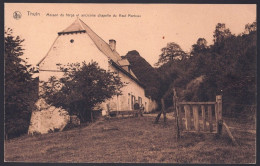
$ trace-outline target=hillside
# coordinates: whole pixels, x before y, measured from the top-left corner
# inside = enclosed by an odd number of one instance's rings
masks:
[[[233,146],[225,130],[223,130],[223,136],[217,139],[214,135],[208,134],[182,133],[182,138],[177,142],[175,138],[175,134],[174,125],[175,121],[172,117],[172,115],[168,115],[167,125],[165,127],[162,120],[157,124],[153,123],[155,116],[145,114],[144,117],[118,118],[106,120],[100,120],[88,126],[84,126],[66,131],[33,136],[25,136],[5,141],[5,161],[26,162],[39,162],[92,163],[112,163],[116,162],[121,163],[187,163],[224,163],[226,164],[231,163],[235,164],[242,163],[254,163],[256,159],[255,146],[256,137],[255,130],[255,122],[251,120],[247,122],[243,120],[237,121],[237,119],[224,119],[232,129],[232,133],[239,143],[239,146]],[[250,132],[252,130],[255,132]]]
[[[157,69],[161,82],[161,86],[160,90],[162,94],[171,91],[171,87],[177,88],[181,91],[186,90],[188,84],[193,80],[202,76],[206,77],[205,78],[198,88],[191,88],[189,92],[182,94],[178,92],[178,97],[186,101],[210,101],[215,100],[216,95],[223,95],[223,102],[225,110],[223,113],[226,115],[233,116],[239,113],[248,113],[253,114],[256,106],[256,94],[257,62],[257,34],[255,30],[250,32],[237,35],[225,34],[214,34],[216,42],[209,46],[200,44],[200,38],[192,47],[191,53],[182,59],[174,59],[166,62]],[[172,96],[168,95],[165,101],[172,101]],[[172,105],[172,103],[166,104],[166,106]]]
[[[131,67],[132,70],[137,77],[141,82],[143,84],[146,86],[145,90],[147,95],[152,97],[154,99],[158,99],[159,90],[160,84],[159,77],[157,71],[135,50],[128,52],[125,57],[127,58],[130,63]]]

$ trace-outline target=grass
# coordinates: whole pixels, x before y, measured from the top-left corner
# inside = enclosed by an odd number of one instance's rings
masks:
[[[174,119],[168,119],[166,125],[163,125],[163,121],[161,118],[159,124],[152,124],[155,118],[150,116],[143,117],[115,118],[107,120],[100,120],[90,125],[77,128],[67,131],[34,136],[25,136],[5,141],[5,161],[34,162],[56,162],[111,163],[255,163],[256,157],[256,134],[251,132],[247,132],[248,126],[255,130],[253,123],[249,124],[245,122],[247,125],[239,123],[241,121],[230,120],[226,120],[226,123],[231,126],[234,126],[231,131],[233,135],[237,140],[240,146],[234,146],[224,129],[222,137],[218,138],[211,134],[187,133],[182,133],[181,139],[177,142],[175,136],[174,123]]]

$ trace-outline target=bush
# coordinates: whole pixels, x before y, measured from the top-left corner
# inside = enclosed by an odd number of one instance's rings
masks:
[[[48,82],[43,82],[43,90],[44,92],[41,97],[45,99],[47,103],[56,107],[61,107],[66,110],[72,115],[76,115],[80,118],[81,122],[91,121],[91,112],[95,106],[116,95],[120,95],[123,84],[118,76],[112,72],[108,72],[100,68],[96,62],[91,63],[87,64],[84,62],[81,64],[77,63],[75,64],[71,64],[65,67],[61,67],[61,69],[64,73],[63,77],[59,79],[55,77],[51,77]]]

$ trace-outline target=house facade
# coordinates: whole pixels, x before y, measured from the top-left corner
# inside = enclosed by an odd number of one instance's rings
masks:
[[[66,65],[70,63],[80,63],[84,61],[87,63],[96,61],[100,67],[108,71],[115,72],[118,74],[125,86],[121,89],[123,95],[115,96],[99,105],[104,110],[106,110],[106,104],[110,104],[109,105],[110,110],[133,110],[133,106],[136,100],[137,100],[139,104],[143,104],[146,112],[149,112],[156,108],[157,106],[156,102],[152,100],[148,97],[145,94],[144,86],[140,82],[131,69],[130,64],[126,58],[122,58],[116,50],[116,41],[112,39],[107,43],[100,37],[87,25],[80,19],[76,19],[71,25],[62,31],[57,33],[58,35],[45,57],[38,63],[39,71],[39,82],[43,81],[46,82],[51,76],[55,76],[60,79],[64,74],[59,68],[60,65]],[[42,93],[40,84],[39,93]]]

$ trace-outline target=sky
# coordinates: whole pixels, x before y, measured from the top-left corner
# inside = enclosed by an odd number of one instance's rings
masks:
[[[13,28],[14,35],[18,35],[25,40],[23,44],[24,52],[24,58],[27,58],[28,63],[35,65],[46,55],[58,34],[57,33],[65,29],[77,19],[77,16],[84,22],[105,41],[108,43],[109,39],[115,39],[117,43],[116,49],[121,56],[126,55],[128,51],[135,50],[153,66],[158,61],[161,49],[166,46],[168,42],[174,42],[180,45],[183,50],[187,52],[191,51],[191,46],[196,43],[198,38],[205,38],[209,44],[213,44],[213,32],[217,23],[225,23],[227,28],[229,28],[232,34],[238,34],[243,32],[246,24],[256,21],[256,4],[70,4],[46,3],[42,4],[38,3],[5,3],[4,7],[5,13],[5,28]],[[14,12],[20,12],[21,18],[14,18]]]

